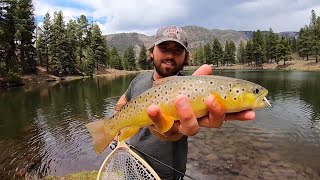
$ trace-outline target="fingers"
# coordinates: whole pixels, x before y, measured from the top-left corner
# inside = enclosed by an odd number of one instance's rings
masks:
[[[207,65],[208,64],[205,64],[203,65],[196,70],[192,75],[212,75],[212,70],[211,66]]]
[[[247,110],[243,111],[234,113],[230,113],[226,114],[226,120],[240,120],[244,121],[251,120],[255,119],[255,112],[252,110]]]
[[[197,119],[195,116],[195,115],[188,99],[187,96],[180,94],[174,99],[174,103],[176,110],[177,113],[180,118],[180,125],[178,125],[178,128],[181,133],[188,136],[192,136],[196,134],[199,130],[199,127]]]
[[[204,127],[217,128],[221,127],[225,119],[225,109],[224,105],[220,102],[218,98],[214,98],[216,97],[214,95],[210,95],[205,101],[207,108],[209,112],[209,115],[199,119],[199,125]]]

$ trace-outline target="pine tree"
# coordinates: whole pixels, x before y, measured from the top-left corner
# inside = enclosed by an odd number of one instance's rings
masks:
[[[22,71],[24,74],[29,73],[35,73],[37,64],[36,60],[34,44],[34,36],[33,32],[35,31],[35,19],[33,11],[34,11],[33,7],[32,0],[18,0],[17,7],[16,6],[17,24],[17,31],[15,35],[16,41],[18,42],[18,46]]]
[[[15,51],[16,51],[15,35],[17,30],[16,23],[16,12],[15,10],[17,5],[17,1],[15,0],[11,0],[9,1],[1,1],[0,4],[1,15],[0,28],[1,26],[0,33],[0,43],[1,63],[0,70],[2,75],[9,75],[9,76],[14,74],[17,76],[21,75],[20,74],[18,67],[18,63]]]
[[[62,10],[58,12],[55,12],[54,15],[53,23],[50,29],[51,29],[51,33],[50,50],[51,58],[52,60],[50,68],[53,73],[60,76],[62,72],[63,73],[68,73],[67,71],[69,59],[69,54],[67,41],[66,34],[65,24],[64,23]]]
[[[68,55],[69,55],[67,59],[68,60],[66,64],[66,73],[70,74],[74,74],[76,71],[76,58],[77,40],[76,34],[77,30],[77,22],[74,20],[69,20],[69,21],[66,26],[66,41]]]
[[[118,49],[117,51],[116,47],[113,46],[111,50],[110,57],[111,64],[111,68],[118,69],[118,70],[122,70],[123,68],[123,67],[120,56],[119,57]]]
[[[85,15],[82,15],[77,19],[78,25],[77,35],[78,39],[78,56],[79,62],[81,65],[84,55],[84,51],[87,47],[88,43],[88,39],[89,25],[88,21]]]
[[[50,60],[50,56],[49,51],[50,53],[49,47],[51,36],[51,31],[50,29],[51,25],[50,14],[48,13],[47,12],[44,18],[43,28],[42,29],[44,45],[44,54],[45,64],[47,72],[49,71]]]
[[[277,49],[277,58],[278,60],[282,59],[284,61],[284,65],[285,65],[287,60],[289,59],[289,55],[291,54],[291,50],[290,46],[289,41],[287,38],[283,37],[281,37],[278,42]],[[279,62],[277,61],[276,61],[277,63]]]
[[[136,70],[135,60],[136,62],[134,50],[132,46],[129,46],[126,51],[127,55],[127,64],[128,62],[127,66],[128,64],[127,70]]]
[[[243,41],[241,40],[238,48],[237,55],[237,59],[239,63],[244,64],[245,62],[245,45]]]
[[[236,63],[235,60],[236,47],[234,42],[231,40],[229,42],[229,49],[230,47],[229,51],[230,49],[229,54],[229,58],[230,56],[229,62],[232,63]]]
[[[142,44],[141,49],[139,54],[138,65],[139,63],[139,68],[143,70],[147,69],[147,50],[145,46],[143,45]]]
[[[245,62],[249,64],[247,65],[251,65],[254,57],[253,56],[253,43],[251,39],[250,38],[247,42],[245,49]]]
[[[211,46],[208,42],[205,46],[204,44],[204,62],[207,64],[213,64],[212,59],[212,53]]]
[[[262,34],[260,30],[258,29],[257,31],[253,33],[253,57],[255,61],[256,66],[261,66],[263,62],[264,54],[264,43]]]
[[[308,26],[304,26],[306,27],[300,29],[299,37],[298,41],[299,45],[299,52],[300,56],[305,57],[306,55],[307,59],[308,61],[309,59],[309,55],[311,54],[312,50],[312,44],[313,40],[310,38],[312,38],[311,33],[312,33],[309,27]]]
[[[219,64],[219,60],[220,62],[223,56],[223,50],[222,46],[220,42],[217,38],[215,38],[212,46],[212,55],[213,63],[215,63],[218,68]]]
[[[99,64],[107,65],[108,61],[109,61],[108,56],[108,51],[106,43],[106,39],[102,36],[102,33],[99,26],[97,24],[93,24],[91,32],[91,36],[89,36],[91,39],[91,43],[90,47],[93,51],[93,55],[94,63],[97,69]]]
[[[278,35],[274,33],[272,29],[270,28],[268,32],[267,31],[266,40],[266,54],[267,62],[271,61],[276,60],[276,50],[278,38]]]

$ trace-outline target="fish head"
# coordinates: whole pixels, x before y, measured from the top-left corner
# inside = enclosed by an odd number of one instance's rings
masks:
[[[221,97],[222,101],[224,101],[225,107],[227,112],[236,112],[249,109],[262,109],[268,106],[271,106],[267,99],[266,98],[267,93],[268,95],[268,90],[260,85],[247,81],[238,79],[233,82],[229,82],[222,96]]]

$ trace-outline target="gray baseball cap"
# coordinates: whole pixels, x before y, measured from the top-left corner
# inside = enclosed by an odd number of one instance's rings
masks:
[[[170,25],[172,26],[165,26],[159,29],[156,34],[155,37],[154,44],[157,45],[163,42],[168,41],[174,41],[180,44],[188,51],[187,49],[188,45],[187,37],[187,33],[179,27],[174,25]]]

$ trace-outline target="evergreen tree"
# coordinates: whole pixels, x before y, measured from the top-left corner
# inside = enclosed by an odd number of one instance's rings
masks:
[[[226,65],[228,66],[229,58],[230,60],[229,55],[230,50],[229,46],[229,42],[227,40],[225,43],[223,55],[222,62],[221,63],[223,66]]]
[[[63,18],[63,14],[62,11],[58,11],[60,12],[55,12],[54,15],[53,23],[50,29],[52,29],[51,30],[50,52],[52,61],[51,63],[50,70],[55,74],[60,76],[62,72],[63,73],[67,73],[68,64],[69,60],[68,47],[66,35],[66,30]]]
[[[18,43],[18,47],[20,56],[20,60],[23,74],[24,73],[35,73],[37,64],[36,60],[34,44],[34,34],[33,34],[35,30],[35,19],[33,11],[34,11],[33,7],[32,0],[18,0],[16,10],[16,19],[17,31],[15,35],[15,38]]]
[[[237,55],[237,59],[239,63],[244,64],[245,62],[245,45],[243,41],[241,40],[238,48]]]
[[[126,53],[127,51],[127,55],[126,59],[127,57],[128,66],[127,70],[136,70],[136,67],[135,60],[136,62],[134,50],[132,46],[130,46],[128,47]]]
[[[289,41],[287,38],[283,37],[281,37],[278,42],[277,49],[277,58],[278,60],[282,59],[284,62],[284,66],[286,62],[289,58],[290,53],[291,55],[291,50],[290,46]],[[277,61],[276,61],[277,63],[279,62]]]
[[[74,20],[69,20],[69,21],[66,26],[66,37],[67,43],[66,41],[68,55],[69,55],[67,59],[68,60],[66,63],[66,73],[70,74],[74,74],[76,71],[76,58],[77,40],[76,34],[77,30],[77,22]]]
[[[311,33],[312,33],[309,27],[307,26],[306,26],[302,29],[300,29],[299,38],[299,52],[300,56],[305,57],[306,55],[308,61],[309,59],[309,55],[311,54],[312,50],[312,44],[313,40],[310,38],[312,38]]]
[[[266,57],[268,62],[271,61],[276,60],[276,50],[278,39],[278,35],[274,33],[272,29],[270,28],[268,32],[267,31],[266,44]]]
[[[118,70],[122,70],[123,68],[120,56],[119,57],[118,49],[117,51],[116,47],[113,46],[111,50],[110,57],[111,64],[111,68],[118,69]]]
[[[0,52],[1,62],[0,68],[1,74],[5,75],[12,74],[20,74],[18,68],[18,63],[17,58],[15,53],[16,49],[15,36],[17,30],[16,23],[16,13],[15,9],[16,9],[17,2],[16,0],[12,0],[10,1],[1,1],[0,4],[1,11],[0,32]]]
[[[257,31],[253,33],[253,56],[256,66],[261,66],[263,62],[264,54],[264,43],[262,34],[260,30],[258,29]]]
[[[44,21],[42,31],[43,35],[44,51],[45,55],[44,53],[45,64],[47,72],[49,71],[50,59],[49,51],[50,53],[49,47],[51,35],[51,31],[50,29],[51,25],[50,14],[48,13],[47,12],[44,18]]]
[[[147,69],[147,50],[145,46],[143,45],[142,44],[141,49],[139,54],[138,65],[139,63],[139,68],[143,70]]]
[[[82,15],[77,19],[78,25],[77,35],[78,39],[78,48],[77,52],[80,65],[82,62],[82,60],[84,56],[84,51],[87,47],[88,45],[88,41],[87,36],[88,38],[89,25],[88,21],[85,15]]]
[[[252,63],[253,57],[254,59],[253,54],[253,43],[251,39],[250,38],[247,42],[245,50],[245,62],[249,64],[247,65],[251,65]]]
[[[234,42],[231,40],[229,42],[229,49],[230,47],[229,51],[230,49],[229,54],[229,58],[230,56],[229,62],[232,63],[236,63],[235,59],[236,55],[235,57],[236,49],[236,47]]]
[[[218,68],[219,64],[219,60],[220,62],[223,56],[223,50],[222,46],[220,42],[217,38],[215,38],[212,46],[212,55],[213,63],[215,63]]]
[[[212,59],[212,53],[211,46],[208,42],[205,46],[204,44],[204,62],[207,64],[213,64]]]
[[[39,26],[37,31],[38,33],[36,43],[36,50],[37,58],[39,62],[39,65],[43,66],[45,63],[45,45],[46,47],[44,40],[44,35],[40,27]]]
[[[93,24],[91,34],[91,43],[90,47],[93,51],[93,56],[94,63],[98,71],[98,65],[100,64],[107,65],[109,60],[108,57],[108,51],[106,43],[106,39],[102,36],[102,33],[99,26],[97,24]]]

